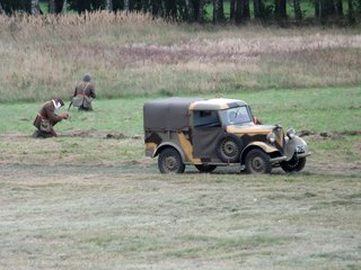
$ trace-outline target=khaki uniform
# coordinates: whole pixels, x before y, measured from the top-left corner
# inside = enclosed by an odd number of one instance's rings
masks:
[[[92,99],[96,98],[95,87],[95,85],[91,82],[85,82],[83,81],[76,86],[73,96],[73,106],[79,108],[79,110],[93,110],[91,103],[92,103]]]

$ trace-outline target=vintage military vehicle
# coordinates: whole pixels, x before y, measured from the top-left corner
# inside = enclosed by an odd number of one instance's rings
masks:
[[[146,102],[143,107],[144,117],[145,145],[146,156],[158,157],[158,166],[161,173],[183,173],[186,165],[194,165],[200,172],[211,172],[218,166],[237,164],[241,165],[241,170],[245,170],[250,173],[270,173],[273,167],[281,166],[284,171],[289,172],[301,171],[305,167],[306,157],[310,154],[307,144],[302,138],[298,137],[293,129],[289,129],[286,133],[280,125],[264,125],[256,124],[250,108],[245,102],[240,100],[219,98],[215,99],[187,98],[178,98],[174,97]]]

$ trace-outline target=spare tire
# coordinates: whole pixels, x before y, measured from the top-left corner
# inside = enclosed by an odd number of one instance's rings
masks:
[[[218,158],[222,161],[226,163],[238,163],[240,160],[240,156],[243,144],[242,143],[241,139],[235,135],[231,134],[227,134],[226,136],[221,139],[218,143],[216,147],[216,151]]]

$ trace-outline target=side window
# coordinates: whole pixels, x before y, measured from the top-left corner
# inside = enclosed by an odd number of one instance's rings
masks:
[[[193,114],[193,123],[194,127],[211,127],[220,126],[220,122],[218,116],[217,111],[194,111]]]

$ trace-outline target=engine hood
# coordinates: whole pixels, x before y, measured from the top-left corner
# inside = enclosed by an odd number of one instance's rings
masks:
[[[226,132],[228,133],[237,134],[241,134],[260,135],[266,135],[270,133],[272,133],[273,129],[277,126],[271,125],[259,125],[251,124],[249,125],[231,125],[226,127]]]

